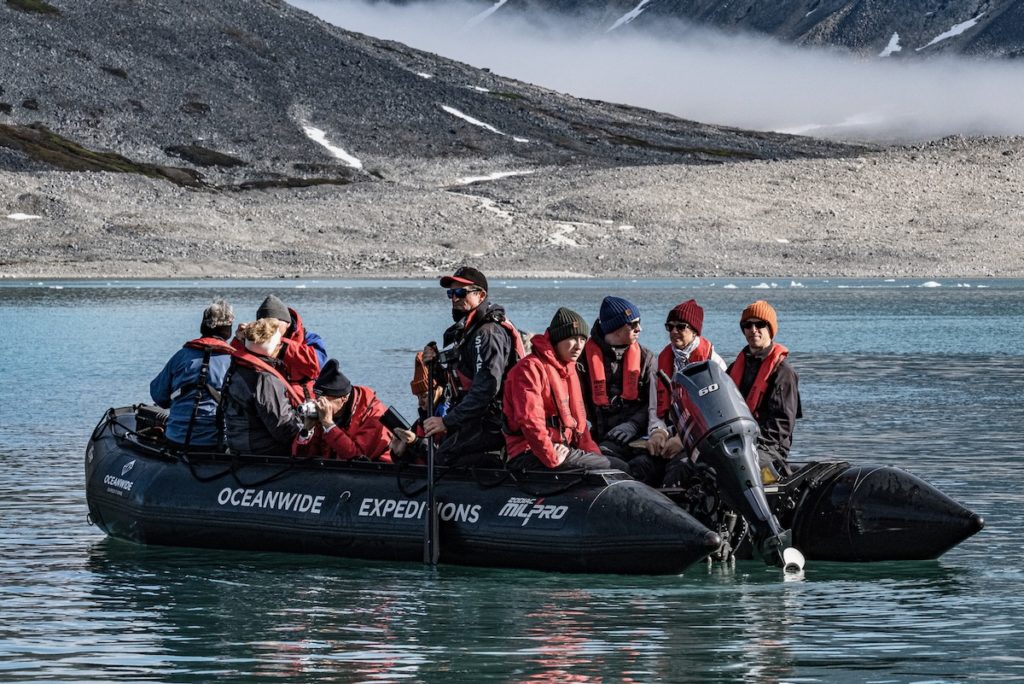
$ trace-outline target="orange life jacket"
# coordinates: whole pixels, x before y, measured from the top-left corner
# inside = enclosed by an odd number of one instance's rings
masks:
[[[757,409],[767,389],[769,377],[788,355],[789,351],[785,346],[774,342],[771,350],[762,363],[746,396],[746,404],[756,418],[758,414]],[[729,374],[738,388],[743,380],[745,364],[745,353],[741,351],[731,368]]]
[[[593,403],[597,406],[608,406],[610,402],[607,389],[603,351],[599,344],[592,338],[588,338],[584,352],[586,356],[591,389],[591,396]],[[623,400],[631,401],[638,399],[641,355],[640,345],[635,342],[628,346],[623,356],[622,385],[621,396]]]
[[[673,347],[670,343],[661,352],[658,359],[658,368],[666,374],[670,379],[674,377],[675,367],[675,356]],[[713,346],[706,338],[700,337],[697,347],[691,352],[687,360],[688,363],[695,363],[710,359],[713,351]],[[656,385],[657,399],[657,416],[664,416],[670,407],[672,398],[670,390],[659,380]]]

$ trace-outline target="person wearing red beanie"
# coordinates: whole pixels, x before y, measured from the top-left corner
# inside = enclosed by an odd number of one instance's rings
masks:
[[[745,307],[738,322],[747,344],[727,370],[738,387],[760,428],[757,449],[761,468],[783,473],[790,472],[787,462],[796,421],[803,416],[798,384],[798,375],[787,360],[789,350],[774,340],[779,330],[777,312],[767,301],[759,300]]]
[[[670,341],[657,356],[657,370],[664,372],[670,379],[689,364],[709,360],[725,370],[726,364],[710,342],[701,335],[705,310],[693,299],[688,299],[669,311],[664,325]],[[661,380],[656,380],[651,387],[649,409],[647,453],[630,462],[632,473],[635,478],[655,487],[673,484],[664,482],[665,475],[672,472],[672,468],[666,469],[670,460],[682,453],[682,444],[678,436],[673,436],[674,429],[671,418],[671,391]]]

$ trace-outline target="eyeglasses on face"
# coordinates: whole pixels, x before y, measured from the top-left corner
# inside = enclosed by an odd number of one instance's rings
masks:
[[[629,327],[634,331],[638,331],[641,330],[641,324],[639,320],[635,321],[633,321],[628,323]]]
[[[682,322],[666,322],[665,327],[666,331],[670,332],[677,331],[694,330],[689,324]]]
[[[447,296],[449,299],[460,298],[465,298],[469,293],[481,291],[480,288],[468,287],[461,287],[459,288],[451,288],[447,289]]]
[[[741,329],[746,330],[754,328],[763,329],[768,328],[768,323],[764,321],[756,320],[749,320],[741,323]]]

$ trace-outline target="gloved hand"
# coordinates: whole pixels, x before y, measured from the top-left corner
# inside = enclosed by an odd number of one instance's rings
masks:
[[[632,421],[628,420],[612,428],[606,435],[607,439],[623,446],[630,442],[637,434],[639,430],[638,426]]]

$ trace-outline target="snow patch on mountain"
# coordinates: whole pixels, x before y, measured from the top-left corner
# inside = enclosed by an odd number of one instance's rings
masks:
[[[479,13],[468,20],[465,25],[467,28],[475,26],[484,21],[504,5],[506,4],[507,0],[497,0],[493,6]]]
[[[639,16],[643,11],[645,7],[651,0],[641,0],[640,3],[629,12],[623,15],[611,26],[607,30],[608,33],[618,28],[623,25],[631,22]]]
[[[879,57],[888,57],[893,54],[901,51],[902,49],[898,32],[894,32],[885,48],[880,52]]]
[[[360,160],[343,149],[332,144],[327,139],[326,132],[318,128],[308,125],[304,125],[303,129],[305,133],[310,139],[326,148],[333,156],[341,160],[350,167],[358,169],[362,169],[363,166]]]
[[[466,121],[471,124],[485,129],[496,134],[504,136],[508,135],[489,124],[466,114],[458,109],[445,105],[441,105],[441,109],[450,114]],[[514,141],[524,143],[530,142],[524,138],[511,136]]]
[[[977,24],[984,15],[984,12],[969,20],[953,26],[947,31],[935,37],[927,44],[916,49],[917,52],[925,49],[940,42],[962,34]]]

